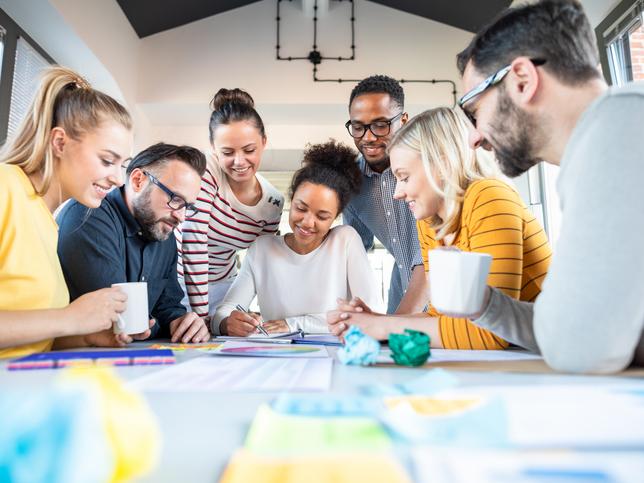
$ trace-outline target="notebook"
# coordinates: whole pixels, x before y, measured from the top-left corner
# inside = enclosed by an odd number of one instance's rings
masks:
[[[235,341],[258,342],[284,343],[286,344],[291,343],[294,339],[298,339],[304,337],[302,330],[298,328],[298,330],[291,332],[274,333],[267,336],[259,333],[244,337],[232,336],[217,336],[214,338],[218,341]]]
[[[162,365],[175,363],[175,358],[172,350],[164,349],[144,349],[140,350],[126,349],[119,350],[98,350],[37,353],[11,361],[7,366],[7,370],[53,369],[74,366],[106,365],[113,366],[149,365]]]

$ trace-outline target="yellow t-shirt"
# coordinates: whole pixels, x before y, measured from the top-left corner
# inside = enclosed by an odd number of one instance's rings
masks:
[[[463,251],[489,253],[493,258],[488,279],[489,285],[497,288],[514,298],[524,301],[534,301],[539,293],[550,263],[552,253],[545,233],[538,221],[525,205],[516,191],[504,182],[494,179],[484,179],[472,183],[465,192],[459,228],[452,245]],[[449,349],[504,349],[508,343],[488,331],[478,327],[465,318],[457,318],[441,315],[430,306],[429,315],[438,317],[440,334],[443,346]],[[443,241],[437,241],[434,230],[424,221],[418,221],[417,226],[420,245],[426,271],[430,270],[427,254],[428,250],[444,245]]]
[[[29,179],[21,168],[14,165],[0,164],[0,311],[64,308],[69,302],[69,295],[57,254],[58,228],[54,218],[41,197],[37,195]],[[53,341],[49,339],[38,342],[11,348],[0,349],[0,357],[14,357],[51,349]]]

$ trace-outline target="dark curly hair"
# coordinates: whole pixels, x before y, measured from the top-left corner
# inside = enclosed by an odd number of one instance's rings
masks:
[[[351,90],[349,105],[350,106],[355,98],[363,94],[376,93],[384,93],[389,95],[391,99],[397,103],[398,107],[404,110],[404,93],[403,89],[397,80],[385,75],[373,75],[362,80]]]
[[[339,209],[338,214],[342,212],[353,194],[359,193],[362,179],[361,172],[356,161],[357,153],[347,146],[330,139],[327,143],[311,145],[310,144],[304,152],[303,166],[294,174],[289,191],[291,201],[299,185],[306,182],[325,186],[336,192],[339,202]]]

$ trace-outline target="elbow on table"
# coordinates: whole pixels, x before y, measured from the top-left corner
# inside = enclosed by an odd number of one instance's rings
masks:
[[[539,344],[544,360],[549,367],[558,372],[582,374],[610,374],[620,372],[628,367],[632,358],[632,354],[620,353],[616,353],[607,347],[596,347],[580,346],[578,341],[569,341],[569,345],[564,343],[560,340],[557,344]]]

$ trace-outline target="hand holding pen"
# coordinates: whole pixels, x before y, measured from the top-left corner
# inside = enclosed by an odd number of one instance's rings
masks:
[[[259,321],[259,325],[256,326],[257,331],[258,331],[264,335],[267,336],[269,335],[262,325],[262,321],[260,317]],[[236,307],[237,310],[246,314],[248,314],[249,317],[254,318],[248,311],[241,306],[241,305],[237,304]]]

